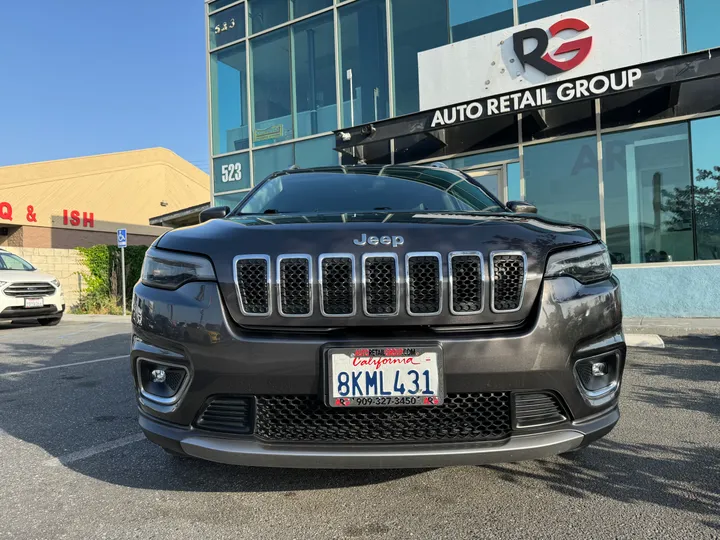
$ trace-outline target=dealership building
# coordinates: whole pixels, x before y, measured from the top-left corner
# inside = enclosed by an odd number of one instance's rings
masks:
[[[295,165],[302,167],[359,163],[446,163],[475,177],[502,200],[528,200],[536,205],[541,215],[590,227],[607,243],[622,284],[626,313],[633,316],[720,316],[720,33],[715,22],[720,16],[720,1],[711,0],[348,0],[217,0],[206,3],[213,203],[232,206],[269,173]]]

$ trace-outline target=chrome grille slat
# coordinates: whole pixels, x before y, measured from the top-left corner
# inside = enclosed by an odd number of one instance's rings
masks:
[[[355,258],[353,254],[339,253],[321,255],[318,260],[318,282],[320,294],[320,310],[324,317],[348,317],[356,315],[356,279]]]
[[[363,306],[365,314],[370,317],[379,317],[396,316],[399,312],[399,291],[400,281],[398,255],[393,253],[380,253],[376,254],[364,254],[362,260],[363,300]]]
[[[527,258],[525,253],[521,251],[494,251],[490,255],[491,289],[491,310],[496,313],[509,313],[519,311],[522,306],[527,275]]]
[[[290,255],[280,255],[277,259],[278,310],[281,315],[287,317],[308,317],[312,315],[313,309],[312,278],[312,258],[308,255],[288,254]]]
[[[50,296],[55,293],[56,289],[51,283],[45,282],[19,282],[8,285],[3,291],[5,295],[15,297],[30,297],[28,298]]]
[[[462,252],[451,252],[448,256],[449,290],[449,307],[451,315],[472,315],[481,313],[484,308],[484,289],[485,277],[483,255],[477,251],[464,251]]]
[[[439,252],[412,252],[406,254],[405,261],[406,291],[406,308],[409,315],[416,316],[428,316],[437,315],[442,312],[442,258]]]
[[[272,311],[271,291],[270,260],[269,255],[242,255],[234,258],[233,263],[234,279],[240,309],[244,316],[269,316]]]

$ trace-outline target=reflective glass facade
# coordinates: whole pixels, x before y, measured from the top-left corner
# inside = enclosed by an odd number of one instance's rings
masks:
[[[334,129],[417,112],[419,104],[417,53],[530,21],[598,3],[602,0],[216,0],[207,4],[212,169],[214,201],[231,206],[267,175],[294,164],[306,167],[352,162],[352,158],[334,151]],[[443,154],[442,147],[405,144],[401,150],[384,141],[367,147],[365,158],[372,163],[441,161],[467,171],[503,200],[530,200],[548,217],[582,223],[604,237],[617,264],[720,259],[720,171],[720,115],[720,102],[712,80],[701,80],[682,86],[670,102],[663,93],[634,92],[547,109],[530,114],[483,121],[481,131],[488,136],[467,145],[460,154]],[[715,0],[682,0],[685,50],[691,52],[720,46],[713,22],[720,14],[720,3]],[[414,136],[408,135],[403,142],[415,142]]]

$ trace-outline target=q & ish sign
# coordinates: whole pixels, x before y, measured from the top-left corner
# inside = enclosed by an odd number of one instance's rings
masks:
[[[6,201],[0,201],[0,220],[4,221],[31,224],[37,224],[38,218],[38,213],[35,209],[34,205],[29,205],[25,206],[24,218],[15,215],[13,207],[11,203]],[[66,226],[91,228],[95,228],[94,216],[93,212],[82,211],[67,209],[63,209],[62,212],[63,219],[62,224]],[[44,216],[40,214],[41,218],[49,218],[53,216]]]

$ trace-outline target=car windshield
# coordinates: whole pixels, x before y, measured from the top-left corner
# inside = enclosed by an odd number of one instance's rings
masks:
[[[0,253],[0,270],[18,270],[31,271],[35,269],[31,264],[18,256],[7,252],[2,252],[4,253]]]
[[[235,210],[234,215],[255,214],[306,213],[345,213],[383,211],[390,212],[495,212],[504,210],[494,198],[464,175],[456,171],[438,168],[402,167],[364,168],[284,174],[267,180]]]

